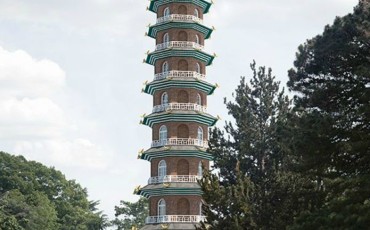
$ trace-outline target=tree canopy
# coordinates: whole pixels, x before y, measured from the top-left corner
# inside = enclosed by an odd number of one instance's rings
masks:
[[[244,229],[285,229],[287,225],[293,222],[301,202],[291,195],[295,187],[304,186],[304,180],[298,177],[289,171],[289,151],[285,141],[285,137],[289,129],[288,120],[290,108],[290,101],[284,94],[284,90],[279,90],[279,82],[275,81],[272,71],[263,67],[257,68],[255,62],[251,66],[253,74],[249,84],[242,78],[234,96],[234,101],[225,102],[230,115],[234,118],[236,122],[227,122],[225,126],[225,133],[216,127],[211,133],[209,152],[214,155],[214,171],[219,174],[211,174],[205,170],[204,177],[200,182],[203,192],[203,198],[206,204],[205,209],[207,221],[202,224],[202,229]]]
[[[294,67],[289,72],[289,89],[295,93],[295,110],[297,117],[296,124],[297,128],[293,136],[295,141],[294,151],[299,159],[299,172],[308,175],[316,184],[316,189],[312,192],[321,195],[312,199],[306,198],[312,208],[302,214],[297,220],[294,228],[301,229],[367,229],[370,223],[370,117],[370,1],[364,0],[355,7],[354,12],[343,17],[337,17],[332,25],[325,26],[324,33],[309,40],[299,47]]]
[[[67,180],[61,172],[33,161],[27,161],[23,156],[14,156],[0,151],[0,223],[1,229],[8,229],[21,230],[25,229],[62,230],[100,230],[106,227],[106,216],[96,209],[98,202],[88,201],[87,190],[73,180]]]
[[[125,230],[130,229],[133,227],[135,227],[139,229],[145,225],[145,218],[148,216],[149,212],[149,203],[147,198],[141,197],[137,202],[133,202],[123,201],[123,199],[120,203],[120,206],[115,206],[115,213],[116,219],[112,221],[112,223],[116,228],[118,230]],[[122,216],[124,218],[119,218]]]

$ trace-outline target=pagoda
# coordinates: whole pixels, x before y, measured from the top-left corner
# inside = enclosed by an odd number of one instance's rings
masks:
[[[152,138],[151,149],[139,152],[139,158],[151,162],[151,175],[146,186],[136,188],[135,193],[149,199],[149,215],[146,219],[146,225],[141,229],[195,229],[196,224],[205,219],[202,215],[202,191],[197,182],[202,176],[202,168],[209,168],[209,162],[213,157],[206,151],[208,147],[208,129],[216,123],[217,119],[207,113],[207,96],[213,93],[216,86],[207,82],[206,77],[206,67],[212,64],[215,55],[210,55],[204,51],[204,44],[206,39],[210,38],[212,29],[204,25],[202,16],[209,11],[211,4],[204,0],[151,0],[148,9],[157,14],[156,24],[149,27],[148,36],[155,39],[156,45],[154,52],[148,52],[145,62],[154,66],[154,79],[150,82],[145,84],[144,92],[153,96],[153,109],[151,114],[143,117],[141,123],[152,128]]]

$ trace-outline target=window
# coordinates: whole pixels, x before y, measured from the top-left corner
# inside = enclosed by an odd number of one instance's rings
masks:
[[[196,63],[196,64],[195,68],[196,72],[200,74],[201,72],[201,68],[199,63]]]
[[[169,16],[170,15],[170,11],[169,7],[166,7],[163,12],[164,17]]]
[[[198,18],[199,18],[199,13],[198,9],[195,9],[194,12],[194,16]]]
[[[196,100],[196,104],[201,105],[202,103],[202,102],[201,96],[198,92]]]
[[[200,44],[200,40],[198,35],[195,35],[195,42],[198,44]]]
[[[159,130],[159,139],[160,141],[163,145],[166,144],[167,138],[167,127],[164,125],[162,125]]]
[[[198,165],[198,176],[200,176],[200,178],[203,174],[202,163],[201,160]]]
[[[202,145],[203,141],[203,129],[200,127],[198,127],[198,131],[197,136],[198,144],[201,145]]]
[[[161,97],[161,105],[165,105],[168,104],[168,96],[167,92],[164,92]]]
[[[199,215],[202,216],[202,208],[203,204],[204,203],[200,202],[199,207]]]
[[[162,177],[162,178],[166,176],[167,172],[166,171],[167,165],[166,167],[166,162],[163,160],[161,160],[158,165],[158,177]]]
[[[169,34],[167,33],[166,32],[163,36],[163,43],[168,43],[169,41]]]
[[[165,216],[166,214],[166,203],[164,199],[160,199],[162,200],[159,200],[158,205],[158,216]]]
[[[164,73],[169,71],[169,66],[167,61],[163,63],[162,66],[162,72]]]

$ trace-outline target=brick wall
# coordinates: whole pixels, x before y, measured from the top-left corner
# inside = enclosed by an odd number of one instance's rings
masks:
[[[186,215],[184,214],[179,214],[182,213],[190,213],[187,215],[199,215],[200,213],[200,204],[202,200],[200,196],[189,196],[183,195],[185,196],[174,196],[158,197],[154,197],[150,198],[149,203],[150,216],[156,216],[157,214],[157,209],[158,203],[160,199],[164,199],[166,203],[166,215]]]
[[[201,97],[202,104],[203,106],[207,106],[207,96],[204,92],[194,89],[189,89],[183,88],[185,89],[177,88],[170,88],[172,89],[160,90],[155,92],[153,96],[153,106],[160,105],[161,103],[161,98],[163,93],[166,92],[168,95],[168,99],[169,103],[192,103],[196,104],[197,102],[197,95],[199,94]],[[188,100],[184,102],[180,98],[181,95],[179,95],[181,91],[183,91],[187,92],[188,98]]]
[[[158,165],[161,160],[165,160],[166,161],[167,169],[167,175],[197,175],[198,173],[198,169],[199,161],[200,163],[201,161],[205,168],[209,169],[209,161],[200,159],[201,158],[187,157],[168,157],[164,158],[158,158],[151,161],[151,177],[154,177],[158,176]],[[184,162],[188,162],[188,172],[189,173],[185,174],[178,173],[178,168],[182,168],[186,166],[184,166]]]
[[[169,66],[169,70],[179,70],[192,71],[196,71],[196,64],[197,62],[200,66],[200,73],[202,74],[206,74],[206,72],[205,63],[198,60],[199,59],[194,58],[172,57],[156,61],[155,66],[155,73],[161,73],[163,72],[162,67],[164,62],[167,61],[167,62]],[[181,62],[186,61],[188,67],[187,69],[183,69],[182,66]]]
[[[162,125],[166,125],[167,127],[167,137],[170,138],[178,138],[178,128],[180,125],[184,125],[188,126],[189,132],[189,138],[197,139],[198,129],[198,127],[202,127],[203,131],[203,136],[204,140],[207,140],[208,136],[208,126],[200,124],[193,122],[167,122],[165,123],[160,123],[153,125],[152,132],[152,140],[159,140],[159,130]]]

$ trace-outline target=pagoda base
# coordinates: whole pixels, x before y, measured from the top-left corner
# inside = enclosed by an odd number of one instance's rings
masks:
[[[142,228],[139,230],[195,230],[197,224],[193,223],[168,223],[164,224],[156,224],[146,225]]]

